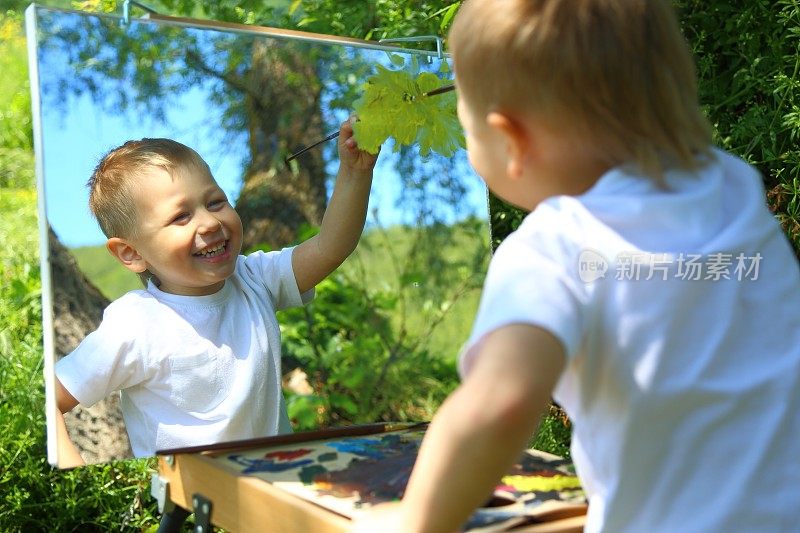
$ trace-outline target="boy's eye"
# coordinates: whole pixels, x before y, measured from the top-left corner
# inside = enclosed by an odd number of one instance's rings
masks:
[[[217,209],[221,208],[227,203],[227,199],[216,199],[209,202],[208,207],[210,209]]]
[[[189,217],[188,213],[184,212],[177,215],[171,220],[171,223],[179,223],[187,221]]]

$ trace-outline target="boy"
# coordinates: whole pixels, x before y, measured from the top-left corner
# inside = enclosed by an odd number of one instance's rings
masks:
[[[530,212],[518,229],[503,242],[492,259],[473,330],[459,361],[463,383],[444,403],[429,427],[402,503],[378,509],[355,527],[385,531],[455,531],[484,501],[532,436],[552,394],[573,420],[572,457],[589,500],[586,531],[796,531],[800,494],[800,462],[797,457],[800,422],[800,281],[797,262],[780,228],[766,208],[760,176],[744,162],[711,146],[710,132],[699,109],[692,60],[668,0],[465,0],[453,23],[450,40],[459,97],[459,116],[465,129],[470,161],[496,195]]]
[[[121,390],[121,405],[134,456],[152,456],[156,450],[278,434],[291,431],[281,392],[280,335],[274,311],[310,301],[315,285],[337,268],[355,248],[363,228],[376,157],[358,149],[349,120],[341,126],[338,144],[340,166],[334,190],[318,234],[295,247],[273,252],[241,256],[242,223],[201,157],[190,148],[165,138],[131,141],[105,155],[90,180],[90,206],[107,238],[107,249],[125,267],[146,279],[146,290],[131,291],[108,306],[100,327],[56,365],[57,417],[60,467],[84,464],[67,434],[62,415],[79,403],[90,405],[116,390]]]

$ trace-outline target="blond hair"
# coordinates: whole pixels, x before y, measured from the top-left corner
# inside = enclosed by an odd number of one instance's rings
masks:
[[[659,177],[668,166],[692,170],[703,163],[701,156],[710,153],[711,129],[699,106],[694,63],[669,0],[465,0],[455,18],[448,38],[460,91],[473,110],[483,114],[493,111],[522,111],[540,117],[548,124],[580,136],[591,144],[609,165],[632,164],[647,174]]]
[[[136,179],[149,169],[160,168],[173,177],[179,169],[194,167],[210,172],[208,165],[194,150],[176,141],[162,138],[145,138],[140,140],[131,140],[108,152],[99,162],[88,181],[89,193],[89,207],[106,237],[133,238],[137,236],[138,221],[134,198],[135,188],[147,186]],[[140,278],[144,285],[151,274],[146,271],[140,274]]]

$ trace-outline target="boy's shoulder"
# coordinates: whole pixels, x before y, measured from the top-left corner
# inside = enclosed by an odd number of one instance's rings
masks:
[[[591,228],[596,222],[591,212],[580,197],[564,195],[549,198],[542,202],[531,212],[527,214],[515,231],[510,234],[499,247],[504,248],[526,248],[565,253],[585,244],[586,239],[591,236]]]
[[[113,301],[105,308],[103,316],[104,320],[110,320],[126,322],[133,326],[138,323],[144,322],[158,318],[158,310],[165,307],[154,295],[144,289],[137,289],[129,291]]]
[[[152,300],[156,300],[152,294],[147,289],[141,288],[143,289],[137,289],[131,290],[123,294],[123,295],[112,301],[109,307],[116,306],[125,306],[136,305],[143,302],[148,302]]]
[[[284,248],[268,251],[256,250],[244,255],[240,255],[237,260],[235,276],[248,280],[256,280],[260,282],[266,280],[270,283],[275,283],[280,279],[286,277],[293,277],[292,260],[293,246],[288,246]]]

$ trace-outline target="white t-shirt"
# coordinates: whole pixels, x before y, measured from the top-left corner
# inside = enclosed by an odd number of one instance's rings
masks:
[[[200,445],[291,432],[281,390],[280,333],[275,311],[305,303],[313,297],[313,289],[300,296],[291,265],[292,248],[274,252],[258,252],[238,258],[235,272],[217,293],[206,296],[186,296],[164,293],[150,283],[147,290],[133,290],[109,305],[97,330],[87,336],[77,348],[57,363],[56,373],[63,386],[83,405],[90,406],[117,390],[121,390],[121,407],[134,454],[138,457],[153,455],[157,450],[194,445]]]
[[[590,500],[586,531],[676,532],[797,531],[800,502],[800,278],[797,261],[776,221],[766,208],[760,175],[739,159],[715,149],[715,160],[696,174],[673,172],[666,175],[667,190],[657,188],[652,181],[613,168],[583,195],[553,197],[540,204],[500,246],[491,262],[474,328],[460,361],[462,375],[468,372],[481,338],[493,329],[516,322],[541,326],[561,340],[569,360],[553,395],[573,421],[572,457]]]

